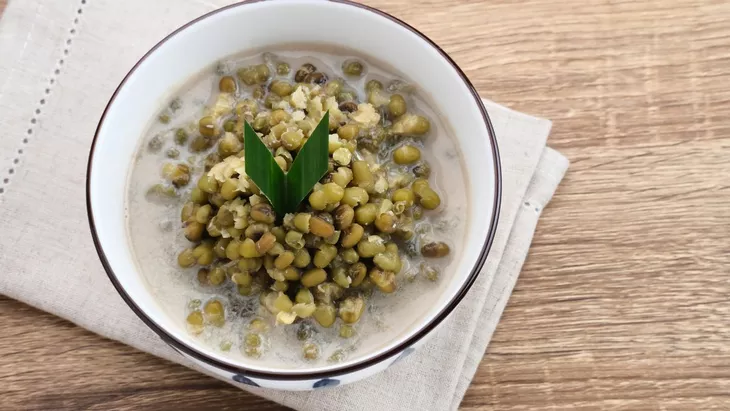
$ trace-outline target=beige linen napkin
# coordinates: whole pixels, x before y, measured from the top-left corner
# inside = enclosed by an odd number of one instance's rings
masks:
[[[196,16],[229,3],[224,0],[189,1],[161,0],[56,0],[11,0],[0,21],[0,148],[0,227],[0,293],[53,313],[101,335],[189,367],[196,368],[167,346],[132,313],[115,291],[97,259],[88,228],[84,198],[85,165],[98,118],[116,86],[138,58],[166,34]],[[465,299],[420,350],[387,371],[355,384],[305,393],[272,391],[236,385],[282,404],[302,410],[456,410],[479,364],[525,260],[538,218],[569,166],[566,158],[545,146],[551,123],[485,101],[498,137],[504,177],[503,198],[498,232],[483,271]]]

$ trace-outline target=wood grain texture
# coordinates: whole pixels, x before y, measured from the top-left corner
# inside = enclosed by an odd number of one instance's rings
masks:
[[[511,0],[505,1],[421,0],[416,8],[409,0],[375,0],[366,2],[406,20],[436,41],[462,66],[482,95],[518,110],[555,120],[549,143],[571,159],[572,167],[540,222],[527,263],[487,353],[462,404],[462,409],[527,410],[659,410],[726,409],[730,406],[730,126],[730,3],[725,1],[677,0],[636,1],[628,0]],[[61,320],[10,300],[0,298],[3,337],[0,347],[1,409],[248,409],[277,410],[282,408],[180,367],[101,338]]]

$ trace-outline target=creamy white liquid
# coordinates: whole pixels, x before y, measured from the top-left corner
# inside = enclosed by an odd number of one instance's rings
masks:
[[[128,180],[128,219],[129,235],[138,265],[148,281],[150,288],[170,315],[182,324],[196,301],[204,302],[214,297],[223,301],[226,307],[226,324],[223,328],[208,327],[198,338],[218,351],[222,343],[231,343],[231,349],[225,353],[235,360],[264,362],[269,366],[291,369],[312,364],[302,358],[302,342],[296,338],[300,324],[274,326],[274,317],[259,305],[259,296],[241,297],[230,280],[220,287],[200,286],[196,276],[198,268],[182,269],[177,265],[177,254],[192,244],[183,237],[180,210],[195,182],[203,172],[202,161],[206,155],[188,153],[185,147],[176,146],[173,140],[175,130],[182,127],[194,130],[205,106],[215,101],[221,69],[232,76],[237,68],[263,62],[263,55],[236,56],[198,76],[182,87],[176,95],[182,104],[173,114],[169,124],[162,124],[155,120],[148,130],[139,149],[132,172]],[[452,277],[451,271],[461,252],[468,218],[466,183],[459,152],[446,124],[426,103],[429,97],[421,95],[416,87],[415,93],[407,97],[410,112],[418,112],[430,118],[431,130],[424,140],[423,158],[431,164],[430,184],[441,196],[442,204],[438,210],[424,212],[425,217],[418,225],[431,240],[448,242],[452,250],[448,258],[428,260],[430,264],[441,268],[440,280],[432,282],[419,275],[409,282],[406,275],[421,259],[411,262],[403,256],[404,268],[397,277],[398,291],[388,295],[375,291],[367,301],[368,307],[355,327],[356,336],[346,340],[338,336],[340,320],[330,329],[324,329],[311,319],[303,322],[312,324],[312,340],[320,346],[320,358],[314,362],[324,364],[335,350],[344,349],[348,361],[387,343],[407,329],[433,304]],[[392,79],[407,79],[374,65],[371,60],[336,50],[323,50],[313,47],[304,51],[274,50],[275,60],[289,62],[291,69],[290,80],[302,63],[311,63],[332,78],[343,77],[340,66],[348,58],[357,57],[366,62],[367,72],[358,80],[344,79],[349,85],[357,90],[361,101],[366,100],[365,83],[374,77],[387,85]],[[191,156],[197,157],[190,185],[180,190],[181,198],[164,202],[150,201],[146,193],[149,187],[162,182],[161,169],[164,162],[184,162]],[[264,334],[265,353],[259,360],[246,357],[240,351],[247,324],[256,316],[270,323],[270,331]],[[147,143],[155,136],[161,137],[165,143],[159,153],[150,153]],[[175,147],[180,151],[180,157],[175,161],[165,157],[166,149]],[[238,92],[251,94],[250,88]]]

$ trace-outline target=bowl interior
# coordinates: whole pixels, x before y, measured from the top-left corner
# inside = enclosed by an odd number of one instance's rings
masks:
[[[105,113],[96,136],[89,172],[89,202],[98,243],[117,282],[138,309],[172,339],[220,363],[264,373],[297,374],[332,371],[375,358],[389,352],[432,322],[455,297],[460,294],[481,256],[491,229],[496,193],[495,157],[484,116],[471,90],[454,67],[439,51],[414,32],[393,20],[363,8],[341,3],[311,0],[260,2],[229,7],[198,20],[175,33],[146,56],[130,74],[115,95]],[[467,222],[458,261],[453,262],[441,282],[424,295],[391,305],[389,329],[371,338],[364,338],[360,347],[346,362],[335,365],[300,365],[293,367],[273,356],[260,360],[234,358],[211,348],[188,335],[181,322],[174,319],[155,297],[145,277],[136,266],[134,254],[127,238],[127,181],[136,151],[148,125],[163,104],[191,78],[221,59],[248,50],[275,48],[294,43],[305,43],[346,47],[375,61],[384,62],[418,86],[420,91],[450,127],[460,149],[461,165],[454,158],[454,165],[463,167],[467,204],[450,204],[445,197],[446,206],[459,206]]]

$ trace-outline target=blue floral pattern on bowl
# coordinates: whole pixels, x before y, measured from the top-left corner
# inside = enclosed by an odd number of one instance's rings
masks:
[[[245,384],[250,386],[259,387],[261,387],[257,383],[241,374],[236,374],[233,376],[233,380],[239,383]]]
[[[336,379],[325,378],[314,383],[313,386],[315,389],[327,387],[334,387],[339,385],[340,381]]]
[[[401,353],[391,364],[391,366],[399,362],[403,359],[405,358],[415,351],[415,347],[409,347],[405,349]]]

